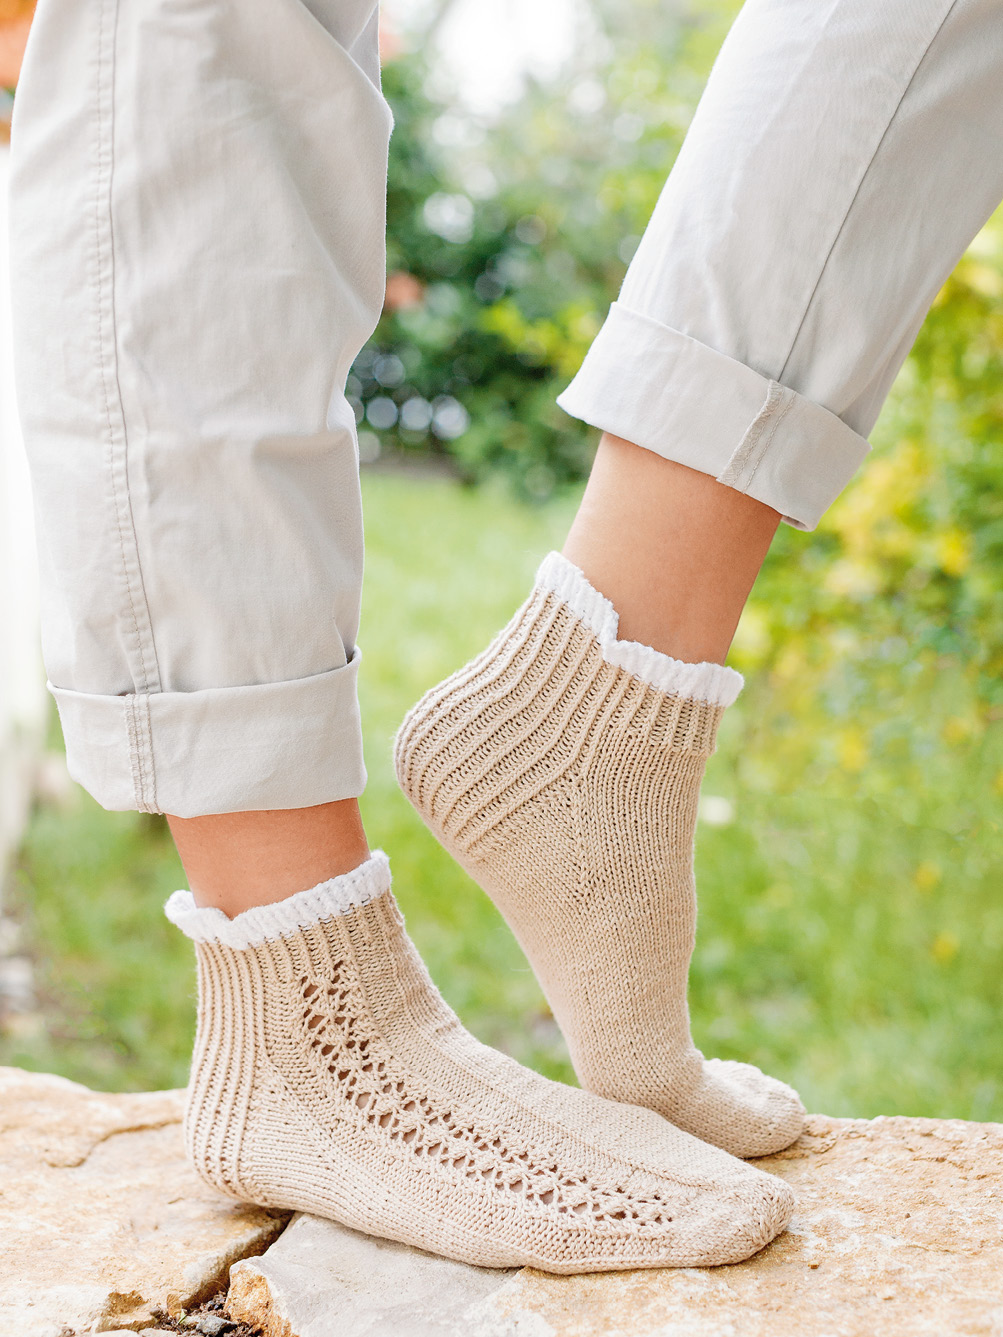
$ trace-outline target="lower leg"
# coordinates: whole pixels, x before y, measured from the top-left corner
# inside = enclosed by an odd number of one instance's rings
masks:
[[[368,859],[369,851],[357,800],[350,799],[301,808],[226,813],[186,818],[171,816],[167,818],[195,900],[200,907],[216,907],[231,917],[255,906],[274,903],[328,879],[350,872]]]
[[[697,471],[606,433],[601,439],[587,488],[562,553],[610,600],[619,613],[619,638],[643,643],[685,662],[724,662],[741,613],[781,518],[780,512]]]

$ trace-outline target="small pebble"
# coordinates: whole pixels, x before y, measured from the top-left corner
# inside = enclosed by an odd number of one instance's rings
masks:
[[[197,1331],[201,1333],[206,1337],[217,1337],[234,1329],[236,1325],[221,1315],[209,1314],[199,1319],[196,1325]]]

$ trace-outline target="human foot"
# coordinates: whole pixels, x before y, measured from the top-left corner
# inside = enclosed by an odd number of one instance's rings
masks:
[[[582,1086],[608,1098],[649,1107],[689,1132],[740,1157],[765,1155],[791,1144],[803,1129],[804,1109],[794,1090],[745,1064],[705,1059],[692,1043],[685,992],[696,923],[693,848],[698,791],[721,715],[742,686],[741,675],[719,664],[685,664],[634,642],[616,640],[617,613],[575,566],[555,552],[543,561],[532,596],[483,654],[427,694],[406,717],[398,735],[395,758],[400,786],[434,834],[495,901],[527,955],[568,1043]]]
[[[196,942],[199,972],[199,1020],[185,1128],[189,1155],[204,1178],[231,1195],[268,1206],[303,1210],[469,1263],[487,1266],[531,1265],[557,1273],[655,1266],[695,1266],[740,1261],[764,1246],[787,1224],[793,1202],[788,1186],[681,1132],[653,1114],[548,1081],[473,1040],[440,997],[406,934],[391,891],[387,858],[376,852],[361,868],[276,904],[254,908],[230,919],[216,909],[197,909],[189,892],[177,892],[168,901],[167,916]]]

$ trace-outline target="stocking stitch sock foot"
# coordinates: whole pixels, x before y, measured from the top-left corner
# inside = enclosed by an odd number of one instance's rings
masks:
[[[768,1154],[789,1145],[803,1130],[804,1110],[794,1090],[746,1064],[705,1059],[691,1041],[685,990],[696,925],[693,850],[698,791],[721,716],[743,685],[740,674],[719,664],[684,664],[641,644],[617,640],[617,612],[570,561],[553,552],[541,566],[531,597],[483,654],[427,694],[404,720],[394,756],[401,787],[431,830],[494,900],[524,949],[561,1028],[582,1086],[609,1098],[649,1107],[704,1140],[742,1157]]]
[[[472,1264],[491,1266],[531,1265],[555,1272],[737,1262],[761,1248],[785,1226],[793,1201],[788,1186],[666,1124],[648,1110],[628,1108],[546,1080],[472,1039],[438,994],[407,936],[392,895],[387,860],[379,851],[357,870],[274,905],[251,909],[230,920],[218,910],[196,908],[189,892],[176,892],[167,905],[168,917],[196,942],[199,978],[199,1019],[184,1130],[189,1154],[203,1178],[233,1196],[271,1207],[302,1210]]]

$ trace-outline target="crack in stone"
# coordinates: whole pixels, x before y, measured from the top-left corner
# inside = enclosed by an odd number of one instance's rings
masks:
[[[117,1126],[96,1137],[77,1159],[53,1158],[53,1153],[43,1154],[41,1158],[45,1164],[53,1168],[78,1168],[86,1163],[97,1147],[119,1135],[147,1131],[151,1131],[181,1123],[180,1115],[157,1120],[143,1121],[125,1126]]]

